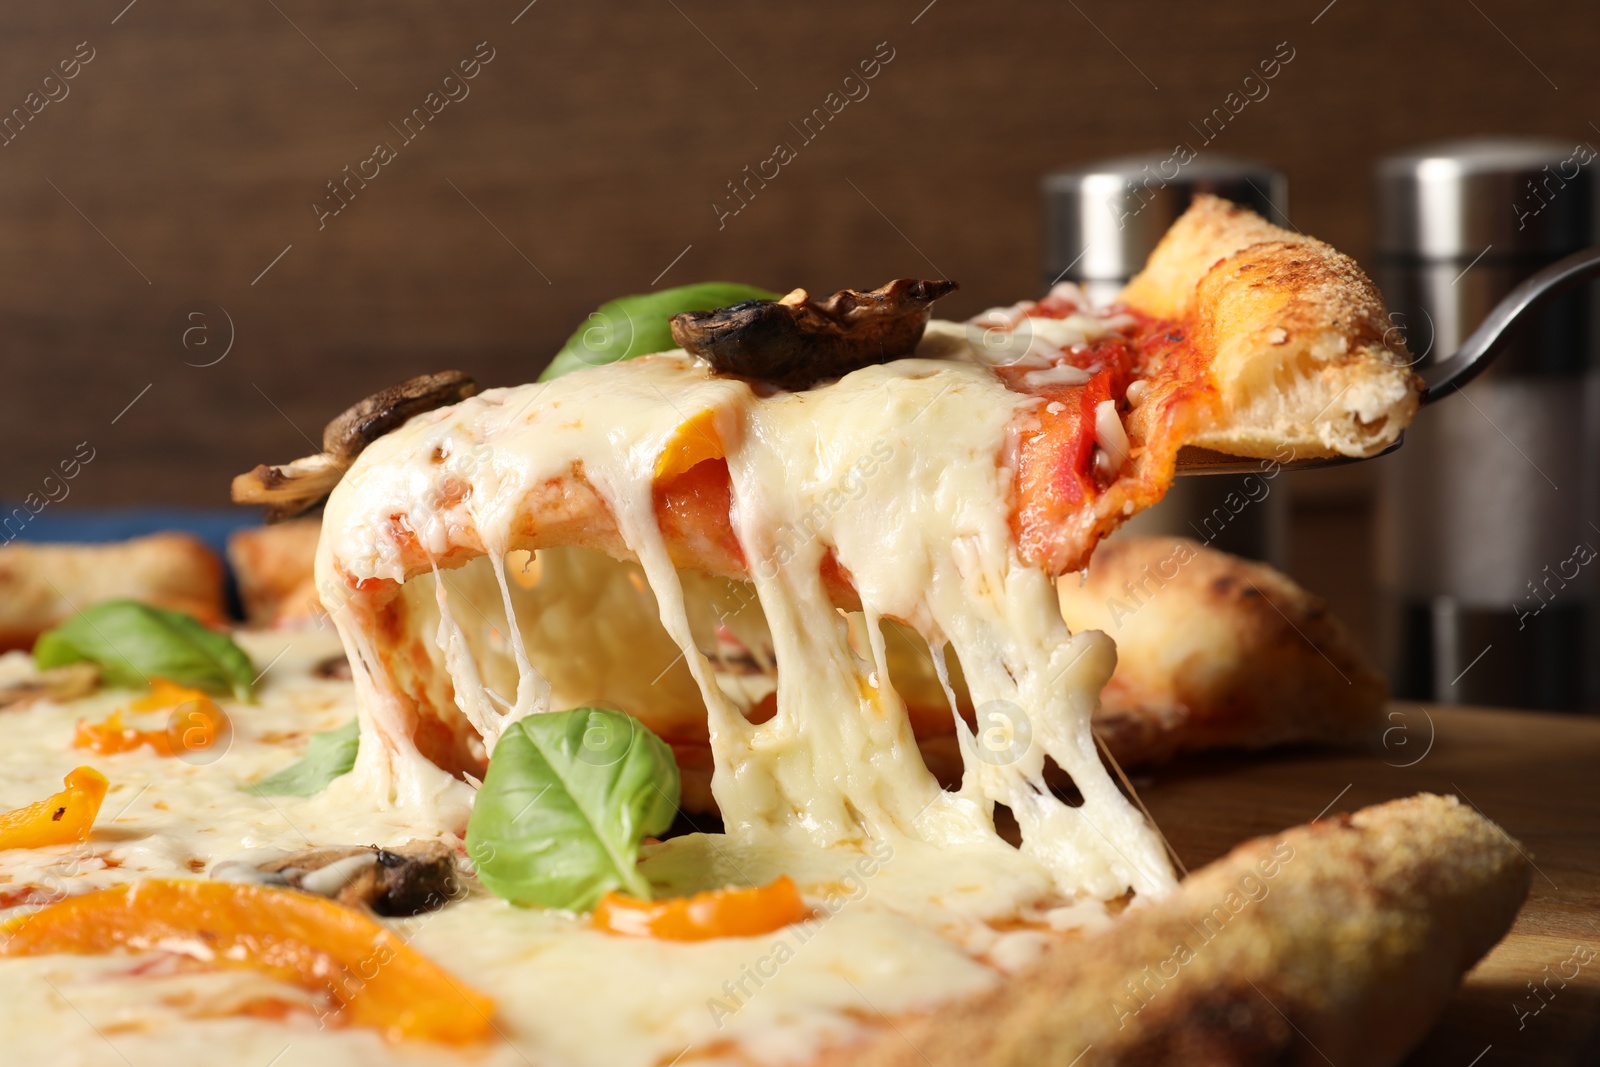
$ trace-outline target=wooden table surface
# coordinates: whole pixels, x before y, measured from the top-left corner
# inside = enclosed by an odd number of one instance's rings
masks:
[[[1510,934],[1469,974],[1430,1035],[1406,1062],[1413,1067],[1600,1064],[1600,718],[1399,704],[1390,708],[1390,729],[1369,751],[1306,750],[1199,760],[1134,779],[1145,801],[1185,864],[1194,870],[1245,839],[1331,814],[1425,791],[1459,795],[1511,835],[1535,865],[1529,896]]]

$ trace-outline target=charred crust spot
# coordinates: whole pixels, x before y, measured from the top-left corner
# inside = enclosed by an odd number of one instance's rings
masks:
[[[842,290],[818,303],[804,289],[796,289],[778,301],[754,300],[711,311],[681,313],[670,320],[673,339],[688,352],[709,361],[718,373],[753,379],[796,391],[866,366],[883,363],[909,355],[921,339],[934,302],[958,288],[957,282],[945,280],[898,279],[870,292]]]
[[[51,817],[52,821],[60,821],[64,816],[67,810],[65,806],[61,806],[55,810]]]
[[[1238,574],[1231,573],[1223,573],[1217,575],[1210,580],[1211,591],[1220,598],[1236,598],[1258,596],[1262,595],[1254,587],[1248,587]]]
[[[1158,997],[1136,1017],[1145,1034],[1127,1060],[1140,1063],[1243,1063],[1260,1064],[1292,1062],[1291,1052],[1298,1038],[1289,1021],[1297,1007],[1290,1003],[1288,1016],[1280,1015],[1254,988],[1226,983],[1206,990],[1184,990],[1164,999]]]

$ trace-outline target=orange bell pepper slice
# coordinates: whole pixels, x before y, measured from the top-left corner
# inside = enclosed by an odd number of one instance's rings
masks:
[[[782,876],[766,886],[746,888],[734,887],[659,901],[647,901],[612,892],[602,898],[593,912],[592,922],[597,928],[616,934],[684,941],[694,941],[725,937],[753,936],[768,933],[808,918],[812,913],[789,876]]]
[[[110,784],[104,776],[89,766],[80,766],[67,774],[64,780],[65,789],[35,803],[0,814],[0,848],[30,848],[86,841]]]
[[[191,752],[207,748],[230,728],[225,713],[206,693],[157,678],[153,683],[151,693],[129,705],[128,710],[149,711],[193,705],[182,717],[161,730],[142,730],[125,725],[120,709],[97,724],[80,719],[75,726],[73,746],[105,755],[125,753],[146,745],[162,756],[171,756],[178,752]]]
[[[68,773],[64,779],[65,789],[35,803],[0,814],[0,848],[30,848],[86,841],[109,786],[108,779],[90,766],[80,766]]]
[[[120,711],[115,711],[99,724],[81,720],[76,723],[72,744],[74,748],[86,749],[102,755],[125,753],[147,745],[163,756],[173,755],[166,730],[141,730],[125,726]]]
[[[176,879],[150,879],[72,897],[0,926],[0,956],[29,956],[62,953],[94,954],[172,946],[218,967],[247,967],[328,997],[338,1006],[331,1019],[376,1028],[390,1041],[410,1038],[457,1044],[479,1041],[490,1032],[495,1001],[457,980],[369,916],[317,895],[250,884]]]
[[[203,701],[209,704],[212,699],[210,695],[201,690],[180,685],[163,678],[154,678],[151,683],[151,691],[129,705],[129,710],[138,711],[151,711],[172,708],[191,701]]]
[[[656,480],[663,480],[685,472],[705,460],[725,458],[725,449],[715,428],[715,412],[708,409],[689,418],[678,427],[673,438],[657,459],[655,474]]]

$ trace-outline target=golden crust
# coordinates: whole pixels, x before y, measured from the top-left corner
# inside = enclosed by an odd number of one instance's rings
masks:
[[[1165,235],[1142,272],[1122,291],[1121,300],[1139,312],[1188,323],[1191,343],[1208,357],[1218,405],[1213,420],[1188,434],[1183,443],[1236,455],[1282,459],[1340,455],[1369,456],[1392,444],[1417,411],[1422,384],[1387,313],[1380,293],[1355,262],[1321,241],[1271,225],[1244,208],[1210,196],[1201,196]]]
[[[321,518],[303,518],[272,525],[239,530],[228,539],[227,555],[236,577],[241,601],[248,623],[258,626],[293,626],[313,621],[322,612],[313,577],[314,558],[321,527]]]
[[[0,650],[31,647],[36,637],[92,603],[114,598],[130,598],[168,609],[186,612],[211,625],[223,621],[225,614],[223,568],[215,553],[196,537],[170,531],[108,544],[60,544],[16,542],[0,547]]]
[[[1379,724],[1386,695],[1385,682],[1324,603],[1273,568],[1219,552],[1186,538],[1116,538],[1100,546],[1083,581],[1070,574],[1057,583],[1063,614],[1072,630],[1101,629],[1117,642],[1118,662],[1093,723],[1124,765],[1159,762],[1181,752],[1221,748],[1261,748],[1292,742],[1353,743],[1370,736]]]
[[[1248,842],[1186,879],[1176,894],[1149,907],[1132,909],[1100,933],[1062,942],[1033,967],[1011,976],[990,993],[919,1015],[897,1018],[857,1045],[833,1050],[816,1067],[920,1067],[935,1053],[939,1062],[1024,1067],[1045,1063],[1120,1064],[1232,1065],[1333,1062],[1343,1067],[1394,1064],[1423,1037],[1466,971],[1508,930],[1527,892],[1530,871],[1516,844],[1496,826],[1453,798],[1422,794]]]

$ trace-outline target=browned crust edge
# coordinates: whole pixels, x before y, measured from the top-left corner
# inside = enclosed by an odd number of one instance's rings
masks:
[[[1345,1067],[1394,1064],[1424,1036],[1462,977],[1508,930],[1527,892],[1530,866],[1505,832],[1454,798],[1421,794],[1247,842],[1186,880],[1175,895],[1146,908],[1134,908],[1101,933],[1061,944],[1038,963],[982,995],[923,1014],[884,1020],[865,1041],[825,1054],[814,1067],[926,1067],[926,1063],[1026,1067],[1042,1063],[1233,1065],[1333,1062]]]
[[[1101,629],[1117,641],[1118,665],[1094,715],[1094,726],[1124,766],[1158,763],[1182,752],[1230,748],[1256,749],[1300,741],[1353,745],[1376,737],[1388,692],[1382,677],[1324,602],[1275,569],[1212,549],[1186,537],[1116,537],[1099,547],[1083,580],[1069,574],[1057,583],[1063,614],[1071,630]]]
[[[182,532],[161,532],[109,543],[58,543],[17,541],[0,546],[0,651],[31,648],[38,636],[93,603],[114,598],[129,598],[192,615],[211,626],[226,621],[223,566],[216,554],[198,538]]]
[[[322,612],[313,576],[316,549],[321,529],[320,517],[293,519],[269,526],[243,528],[232,534],[227,542],[227,556],[236,578],[240,597],[248,624],[256,626],[291,626],[312,624]]]
[[[1286,446],[1297,458],[1374,454],[1394,441],[1418,410],[1423,383],[1413,372],[1400,331],[1392,324],[1380,292],[1354,260],[1321,241],[1270,224],[1245,208],[1202,194],[1163,237],[1144,268],[1125,288],[1120,297],[1128,306],[1151,316],[1188,323],[1192,343],[1208,356],[1221,407],[1214,425],[1202,427],[1186,443],[1237,455],[1284,458]]]

